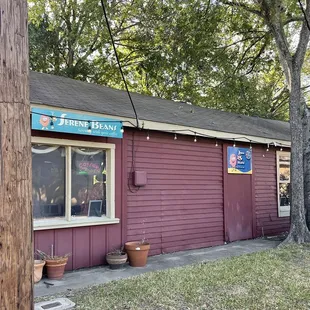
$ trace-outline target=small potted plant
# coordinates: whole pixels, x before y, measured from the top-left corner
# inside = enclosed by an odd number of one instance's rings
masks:
[[[147,262],[148,254],[150,247],[150,243],[148,242],[144,239],[140,241],[126,242],[125,245],[125,249],[128,254],[130,266],[135,267],[143,267],[145,266]]]
[[[43,260],[34,260],[34,283],[38,283],[41,279],[42,278],[43,268],[46,262]]]
[[[63,278],[64,271],[70,254],[66,254],[62,256],[59,256],[49,255],[43,252],[44,251],[37,250],[37,253],[41,258],[43,260],[46,262],[47,274],[48,278],[54,280],[59,280]]]
[[[123,267],[127,261],[128,255],[127,257],[127,253],[123,251],[123,248],[119,249],[117,249],[112,251],[112,252],[107,253],[106,258],[107,261],[111,269],[119,269]]]

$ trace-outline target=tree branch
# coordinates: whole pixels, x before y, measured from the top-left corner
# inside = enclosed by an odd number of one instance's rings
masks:
[[[302,10],[304,14],[304,21],[300,32],[299,41],[296,51],[293,57],[294,64],[296,65],[298,70],[302,70],[301,69],[305,55],[309,41],[310,33],[310,31],[308,27],[308,21],[310,18],[310,0],[306,0],[306,9],[304,10],[302,6]]]
[[[272,0],[274,1],[258,0],[260,4],[263,13],[263,17],[267,25],[272,33],[274,37],[279,54],[280,61],[285,74],[286,80],[289,88],[291,84],[292,57],[289,49],[289,45],[285,33],[283,26],[283,22],[281,18],[281,5],[280,1]]]
[[[283,25],[286,25],[292,22],[304,21],[304,17],[300,16],[294,16],[296,17],[291,17],[289,18],[285,21],[284,21]]]
[[[243,3],[241,3],[234,1],[221,0],[220,2],[226,5],[234,7],[238,7],[243,9],[258,16],[263,17],[261,11],[255,9],[250,7]]]
[[[247,71],[245,75],[247,75],[251,73],[254,69],[256,64],[257,58],[258,60],[263,53],[264,52],[267,45],[267,40],[266,40],[261,47],[258,53],[255,57],[253,57],[251,69]]]
[[[243,38],[232,43],[227,45],[216,47],[216,49],[226,49],[239,43],[254,39],[260,38],[260,39],[263,37],[247,37]],[[265,31],[264,33],[266,33]]]

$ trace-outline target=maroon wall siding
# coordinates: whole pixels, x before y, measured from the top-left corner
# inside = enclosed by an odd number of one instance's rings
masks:
[[[267,152],[265,146],[256,146],[253,152],[254,174],[255,207],[256,215],[256,236],[269,235],[274,235],[289,230],[290,221],[290,217],[278,217],[277,198],[277,183],[276,152],[274,148],[272,148]]]
[[[33,131],[32,135],[69,139],[116,143],[116,217],[120,218],[121,224],[34,231],[35,248],[49,252],[52,243],[56,254],[72,253],[67,266],[67,270],[89,267],[103,264],[105,255],[111,249],[119,247],[127,241],[147,239],[151,242],[151,255],[223,244],[225,231],[224,218],[224,195],[226,204],[232,199],[231,191],[239,182],[230,182],[226,170],[225,151],[223,155],[223,144],[216,147],[213,140],[201,138],[195,143],[192,137],[179,135],[176,141],[173,134],[150,132],[150,140],[146,140],[146,132],[127,129],[123,139],[110,139],[77,135],[70,135]],[[249,177],[250,183],[246,207],[252,210],[252,227],[253,237],[280,233],[289,229],[289,218],[279,218],[277,212],[276,155],[275,150],[266,151],[265,147],[253,146],[253,176],[235,176],[233,181],[241,177]],[[132,170],[146,171],[148,179],[147,185],[138,189],[132,185]],[[229,218],[228,212],[225,217],[227,235],[227,222]]]
[[[174,140],[174,135],[150,132],[150,140],[146,140],[145,132],[134,132],[134,160],[135,170],[142,170],[147,172],[148,182],[146,186],[139,189],[133,188],[127,191],[127,208],[128,212],[127,235],[128,241],[140,240],[145,236],[151,243],[151,254],[156,254],[223,244],[224,240],[223,207],[223,180],[222,147],[214,145],[214,141],[199,138],[197,143],[193,143],[193,137],[179,136],[178,140]],[[128,177],[132,171],[133,131],[127,131],[125,137],[128,149],[127,153]],[[129,176],[129,183],[133,180]]]
[[[33,131],[31,135],[77,140],[81,140],[107,143],[114,143],[116,146],[115,154],[116,154],[116,187],[115,199],[116,217],[121,219],[120,224],[113,224],[83,227],[60,229],[39,230],[34,232],[34,248],[50,253],[52,243],[54,247],[54,253],[59,255],[67,253],[72,253],[65,270],[71,270],[99,265],[103,264],[105,260],[105,254],[110,250],[121,246],[125,241],[124,227],[122,227],[122,219],[125,211],[124,206],[124,192],[126,189],[123,179],[127,177],[123,175],[124,171],[122,166],[123,156],[123,139],[110,139],[98,137],[93,137],[78,135],[61,134]]]

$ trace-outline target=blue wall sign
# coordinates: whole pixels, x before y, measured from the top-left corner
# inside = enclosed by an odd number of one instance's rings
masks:
[[[252,174],[252,150],[248,148],[227,147],[227,157],[228,173],[235,174]]]
[[[38,108],[32,108],[32,129],[66,133],[80,134],[93,136],[97,136],[117,138],[123,138],[122,127],[122,122],[116,120],[94,116],[91,115],[79,114],[54,110],[50,110]]]

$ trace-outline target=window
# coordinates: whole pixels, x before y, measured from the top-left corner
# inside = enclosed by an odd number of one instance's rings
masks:
[[[91,213],[92,209],[94,209],[93,204],[94,201],[101,201],[100,205],[98,205],[98,216],[106,215],[106,154],[104,150],[89,149],[83,148],[72,148],[71,155],[72,160],[71,163],[71,181],[72,185],[71,194],[72,197],[71,202],[71,216],[83,216]]]
[[[277,187],[278,191],[278,216],[281,217],[290,216],[290,153],[288,152],[277,152],[277,175],[278,183]]]
[[[36,219],[43,218],[56,217],[64,218],[65,214],[65,148],[58,146],[32,145],[32,189],[33,211],[33,217]]]
[[[63,228],[67,227],[96,225],[114,223],[118,223],[120,220],[115,218],[114,194],[115,186],[115,158],[114,145],[110,144],[34,137],[32,139],[32,159],[33,207],[34,229]]]

